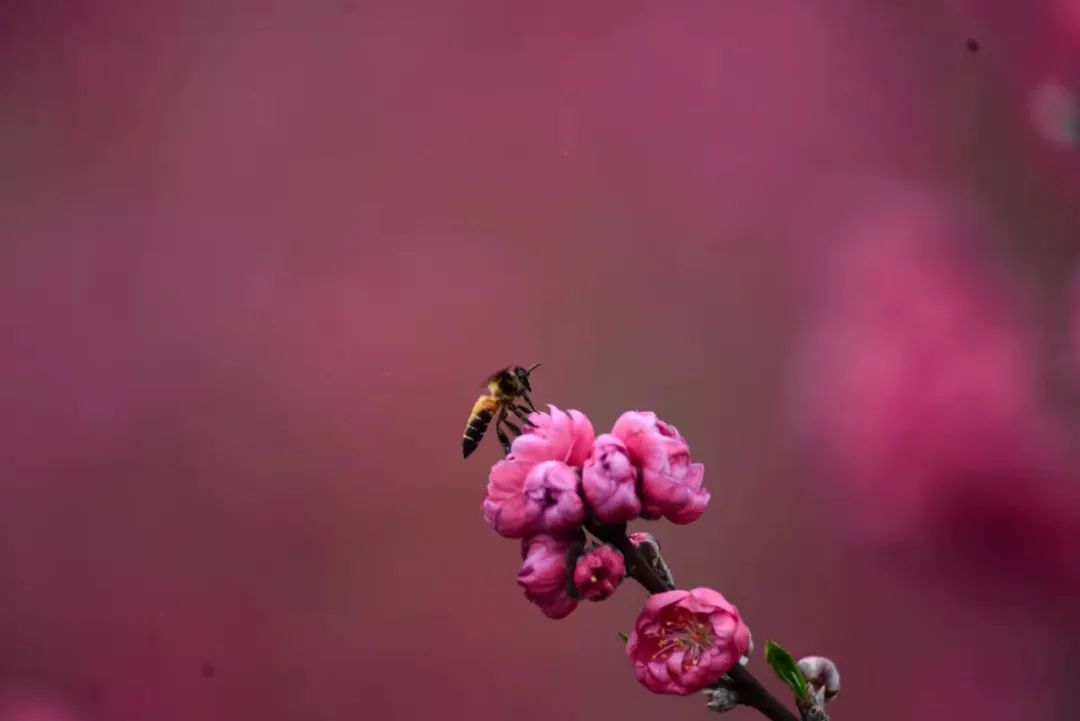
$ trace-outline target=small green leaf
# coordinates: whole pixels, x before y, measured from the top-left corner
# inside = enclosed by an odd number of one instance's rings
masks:
[[[629,641],[628,640],[628,636],[624,633],[620,631],[619,630],[618,634],[621,639],[624,643]]]
[[[805,700],[807,696],[807,683],[805,678],[791,654],[777,644],[771,641],[766,641],[765,648],[765,657],[767,662],[781,680],[792,689],[797,700]]]

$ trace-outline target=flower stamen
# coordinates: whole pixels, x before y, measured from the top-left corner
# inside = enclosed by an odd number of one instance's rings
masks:
[[[711,627],[699,618],[684,612],[674,620],[664,621],[656,636],[657,640],[657,651],[652,655],[653,659],[659,658],[666,659],[674,649],[682,651],[685,655],[682,665],[684,671],[700,663],[703,652],[713,646],[715,640]]]

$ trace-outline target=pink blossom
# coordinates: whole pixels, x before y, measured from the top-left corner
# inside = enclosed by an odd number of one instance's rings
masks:
[[[576,471],[561,461],[544,461],[531,466],[512,456],[493,465],[483,506],[485,520],[499,534],[509,538],[519,538],[535,533],[562,533],[570,530],[585,521],[586,509],[578,490],[579,479]]]
[[[984,478],[1028,452],[1024,445],[1040,446],[1047,435],[1046,419],[1039,405],[1037,370],[1042,363],[1018,298],[1004,277],[987,263],[946,204],[912,197],[872,213],[855,228],[850,243],[841,247],[823,282],[820,310],[810,326],[800,358],[796,411],[805,445],[823,465],[823,474],[869,513],[850,514],[878,532],[888,532],[898,538],[914,533],[915,526],[933,518],[956,495],[990,490]]]
[[[550,533],[560,533],[568,531],[584,522],[586,515],[585,505],[578,491],[579,479],[576,471],[564,463],[557,461],[545,461],[533,467],[525,480],[525,494],[531,508],[535,510],[534,527],[540,531]]]
[[[583,532],[578,530],[572,533],[555,536],[546,534],[536,535],[522,541],[523,564],[517,575],[517,582],[525,591],[526,598],[537,605],[546,616],[555,619],[563,618],[575,609],[578,602],[569,592],[570,579],[569,572],[572,557],[580,550],[584,540]]]
[[[589,550],[578,558],[573,575],[574,586],[582,597],[591,601],[601,601],[611,596],[622,581],[625,574],[624,560],[620,552],[612,546],[606,544]]]
[[[641,503],[637,493],[638,470],[630,461],[625,444],[614,435],[602,433],[594,442],[590,458],[584,462],[582,474],[582,486],[584,495],[597,519],[603,523],[618,524],[632,520],[640,515]]]
[[[750,633],[735,607],[716,591],[706,588],[696,588],[690,591],[676,590],[653,595],[646,602],[627,643],[626,651],[632,662],[637,679],[654,693],[688,695],[714,683],[737,664],[750,647]]]
[[[710,500],[710,493],[702,487],[704,465],[691,462],[689,447],[675,427],[660,421],[653,412],[628,411],[620,416],[611,432],[625,444],[629,458],[641,470],[642,517],[655,519],[663,516],[675,524],[688,524],[699,518]]]
[[[586,510],[579,493],[579,478],[574,468],[580,466],[588,456],[595,436],[591,422],[580,411],[572,410],[566,413],[551,405],[551,414],[537,412],[529,415],[531,425],[512,442],[511,455],[493,465],[482,506],[486,522],[501,535],[511,538],[520,538],[536,532],[560,533],[584,521]]]
[[[588,418],[578,410],[572,410],[565,412],[550,404],[551,413],[535,412],[528,415],[531,425],[523,428],[523,433],[512,442],[511,455],[524,462],[533,464],[548,460],[558,460],[576,468],[580,467],[589,456],[595,436],[594,428]]]
[[[508,538],[521,538],[528,534],[535,521],[536,509],[531,505],[524,491],[525,482],[530,466],[512,458],[508,458],[494,463],[489,476],[488,485],[482,505],[485,521],[499,534]]]

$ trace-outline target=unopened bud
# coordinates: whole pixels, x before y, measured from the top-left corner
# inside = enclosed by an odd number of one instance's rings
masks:
[[[726,687],[708,688],[703,692],[707,699],[706,706],[709,710],[719,713],[723,713],[731,710],[738,704],[737,697],[734,691]]]
[[[637,532],[629,535],[629,539],[635,547],[645,563],[649,565],[669,586],[674,587],[675,583],[669,568],[661,556],[659,542],[648,532]]]
[[[826,657],[812,656],[798,660],[798,666],[817,696],[822,697],[825,702],[831,701],[840,691],[840,676],[836,664]]]
[[[577,559],[572,578],[576,591],[580,596],[591,601],[601,601],[611,596],[622,581],[625,573],[624,560],[620,552],[611,545],[605,544],[587,550]]]

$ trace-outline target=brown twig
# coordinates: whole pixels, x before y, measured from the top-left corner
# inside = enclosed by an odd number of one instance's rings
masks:
[[[625,524],[617,526],[604,526],[590,519],[585,525],[586,529],[599,540],[614,545],[626,559],[627,575],[633,578],[652,594],[674,590],[674,586],[668,583],[648,564],[644,562],[636,548],[627,536]],[[728,672],[724,685],[735,693],[739,703],[755,709],[773,721],[801,721],[798,717],[773,695],[742,665],[738,664]]]

